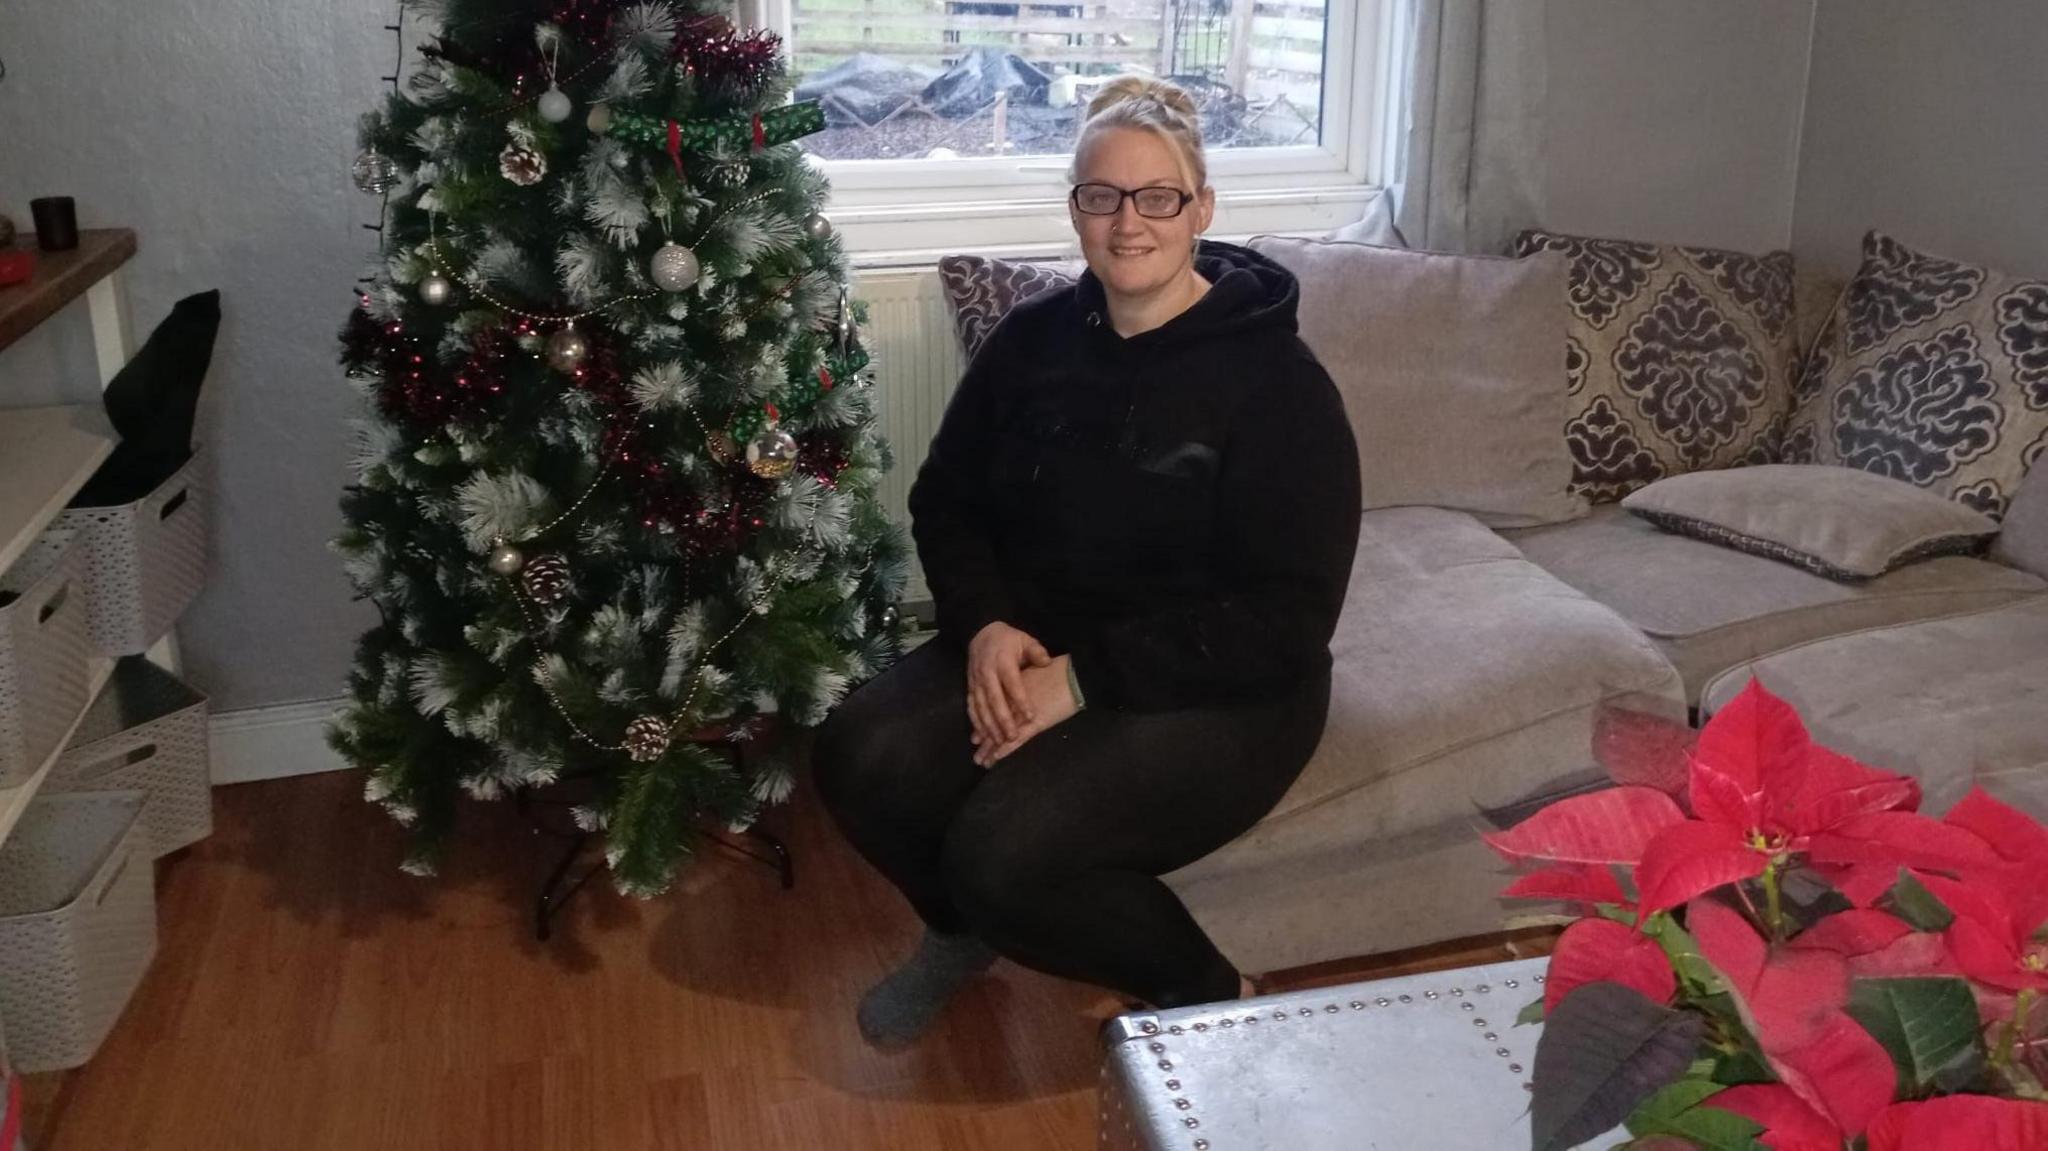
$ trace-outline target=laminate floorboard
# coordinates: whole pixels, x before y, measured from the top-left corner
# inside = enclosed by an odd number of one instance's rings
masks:
[[[1097,1023],[1121,1008],[1114,996],[1002,963],[952,1005],[927,1043],[902,1054],[879,1054],[861,1043],[852,1020],[858,995],[915,942],[916,923],[902,901],[841,842],[805,790],[766,820],[796,854],[798,887],[784,892],[766,867],[708,850],[666,898],[642,903],[593,880],[563,913],[553,941],[534,939],[531,898],[558,849],[507,804],[474,804],[440,877],[421,880],[398,871],[403,834],[361,796],[361,776],[347,772],[219,788],[214,837],[158,865],[159,956],[97,1058],[79,1070],[29,1077],[27,1129],[34,1151],[809,1151],[966,1151],[1094,1147]],[[1401,964],[1442,967],[1501,957],[1495,943],[1399,958]],[[1373,964],[1305,971],[1293,986],[1340,981],[1381,969]]]

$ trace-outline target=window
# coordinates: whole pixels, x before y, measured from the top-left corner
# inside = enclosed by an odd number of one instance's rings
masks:
[[[1061,200],[1073,140],[1088,99],[1103,81],[1124,71],[1166,76],[1192,92],[1201,108],[1213,182],[1220,192],[1216,235],[1330,226],[1353,218],[1383,172],[1379,157],[1390,106],[1382,91],[1400,70],[1387,57],[1392,0],[752,0],[750,19],[784,35],[801,99],[816,99],[825,107],[829,128],[803,142],[834,179],[834,220],[864,259],[892,249],[909,261],[941,249],[1052,250],[1072,239]]]

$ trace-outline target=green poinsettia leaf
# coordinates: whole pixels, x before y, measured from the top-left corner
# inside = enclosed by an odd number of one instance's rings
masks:
[[[1886,1048],[1899,1075],[1899,1095],[1909,1098],[1963,1090],[1976,1081],[1984,1071],[1985,1055],[1980,1039],[1983,1025],[1969,983],[1959,978],[1858,979],[1853,986],[1847,1012]]]
[[[1670,1085],[1644,1102],[1628,1120],[1628,1130],[1641,1141],[1633,1146],[1658,1146],[1655,1139],[1668,1138],[1678,1140],[1668,1146],[1693,1148],[1699,1151],[1764,1151],[1758,1140],[1764,1129],[1752,1120],[1700,1104],[1725,1089],[1721,1084],[1688,1077]]]
[[[1574,989],[1550,1013],[1535,1056],[1532,1135],[1534,1151],[1565,1151],[1600,1135],[1626,1120],[1644,1101],[1685,1074],[1693,1062],[1707,1027],[1701,1015],[1667,1009],[1634,990],[1614,983],[1596,982]]]
[[[1515,1026],[1521,1026],[1531,1024],[1538,1024],[1544,1021],[1545,1015],[1545,999],[1540,996],[1520,1010],[1515,1021]]]
[[[1694,1000],[1727,992],[1726,981],[1703,956],[1695,939],[1669,914],[1660,913],[1650,917],[1643,928],[1663,949],[1679,979],[1682,998]]]
[[[1946,930],[1953,921],[1954,915],[1931,891],[1908,871],[1901,868],[1898,880],[1877,905],[1882,910],[1888,911],[1920,932],[1938,932]]]

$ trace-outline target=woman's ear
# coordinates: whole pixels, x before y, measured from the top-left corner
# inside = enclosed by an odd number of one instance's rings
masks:
[[[1197,198],[1196,231],[1198,235],[1207,231],[1213,222],[1215,207],[1215,192],[1213,186],[1205,185],[1200,191]]]

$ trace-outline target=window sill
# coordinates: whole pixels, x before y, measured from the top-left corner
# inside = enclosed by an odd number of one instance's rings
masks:
[[[945,255],[966,253],[1006,258],[1048,258],[1077,253],[1072,227],[1064,201],[1035,198],[936,203],[836,205],[827,209],[854,267],[859,270],[928,267]],[[1369,185],[1349,184],[1281,190],[1218,191],[1216,216],[1207,235],[1214,239],[1235,240],[1266,233],[1323,233],[1355,221],[1384,190]]]

